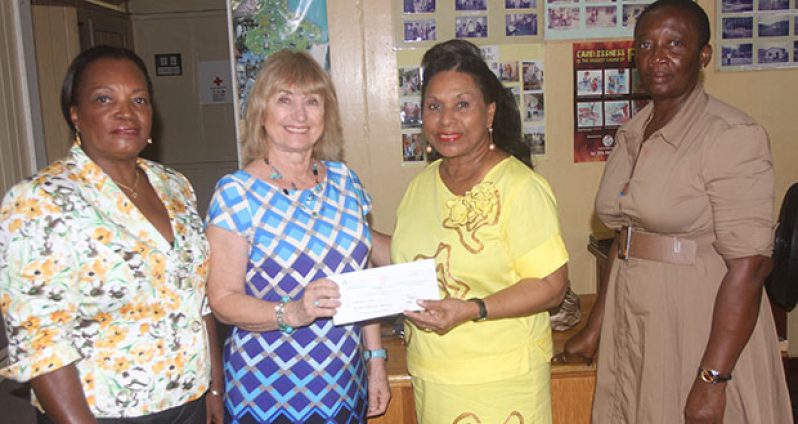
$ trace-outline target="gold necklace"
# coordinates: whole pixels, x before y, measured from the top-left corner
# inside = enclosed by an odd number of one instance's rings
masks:
[[[138,194],[136,188],[139,182],[140,178],[140,173],[138,167],[135,170],[135,177],[134,182],[132,187],[126,185],[121,183],[122,182],[117,181],[112,178],[112,179],[118,186],[124,190],[129,194],[130,198],[134,200],[138,198]]]

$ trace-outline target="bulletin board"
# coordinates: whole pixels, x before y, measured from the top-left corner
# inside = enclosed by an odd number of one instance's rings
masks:
[[[528,43],[542,39],[540,28],[540,0],[394,0],[395,8],[395,46],[400,49],[419,47],[426,48],[439,42],[455,38],[461,38],[477,44],[507,44]]]
[[[720,71],[742,71],[798,67],[798,0],[717,0],[716,29],[717,27],[715,56],[716,68]]]

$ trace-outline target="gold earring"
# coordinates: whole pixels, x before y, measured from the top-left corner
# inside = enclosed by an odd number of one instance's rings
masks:
[[[493,141],[493,131],[492,127],[488,127],[490,141],[489,148],[490,151],[494,151],[496,147]]]
[[[151,137],[147,139],[147,144],[150,145],[154,142],[153,141]]]
[[[81,146],[82,142],[79,131],[76,131],[75,133],[75,137],[74,142],[79,146]]]

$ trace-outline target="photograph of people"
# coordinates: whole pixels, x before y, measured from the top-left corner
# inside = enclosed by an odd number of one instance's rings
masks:
[[[434,19],[425,19],[427,20],[407,21],[404,22],[404,42],[416,42],[434,40],[437,38],[436,31],[436,24]]]
[[[603,111],[602,102],[577,102],[577,127],[581,128],[586,127],[598,127],[603,126]]]
[[[599,96],[602,94],[603,84],[603,74],[601,69],[593,70],[576,71],[577,77],[577,96]]]
[[[337,97],[330,77],[312,57],[304,52],[283,50],[269,56],[256,79],[246,111],[241,151],[244,168],[223,177],[217,184],[208,212],[206,232],[211,248],[208,294],[212,309],[219,320],[233,326],[224,348],[226,422],[365,423],[367,417],[384,413],[390,396],[378,322],[335,326],[330,319],[340,305],[338,286],[325,276],[364,269],[370,259],[376,265],[388,264],[388,238],[370,230],[366,219],[373,204],[356,174],[341,161],[343,140]]]
[[[488,29],[486,16],[463,16],[455,18],[455,35],[459,38],[483,38],[487,37]]]
[[[623,101],[604,101],[604,108],[605,126],[620,126],[627,122],[631,116],[630,103],[625,100]]]
[[[749,65],[753,63],[753,43],[741,43],[739,44],[724,44],[722,47],[722,66],[732,66]]]
[[[572,30],[578,28],[580,17],[580,9],[572,7],[560,7],[556,8],[548,8],[548,21],[547,28],[551,30]]]
[[[505,14],[505,32],[506,36],[514,36],[537,35],[537,15],[533,13],[526,14]]]
[[[487,9],[487,0],[455,0],[455,10],[460,11],[483,10],[483,11]]]
[[[420,105],[417,97],[413,100],[404,100],[400,112],[400,120],[402,128],[416,128],[421,126],[421,116]]]
[[[543,90],[544,79],[543,62],[532,62],[522,62],[523,78],[523,84],[524,90]]]
[[[523,141],[530,149],[532,156],[542,156],[546,155],[545,134],[545,127],[540,126],[530,127],[525,126],[523,130],[524,132]]]
[[[437,265],[442,300],[419,301],[424,311],[404,313],[408,371],[412,377],[416,415],[420,424],[463,422],[501,423],[508,422],[551,423],[550,378],[551,336],[548,309],[560,304],[567,287],[567,255],[560,233],[556,201],[546,180],[531,169],[529,148],[522,142],[520,116],[514,101],[483,60],[478,47],[460,39],[436,45],[423,55],[423,135],[441,158],[431,163],[411,181],[398,207],[396,228],[390,248],[394,264],[432,257]]]
[[[8,364],[0,373],[6,378],[30,382],[38,423],[136,423],[223,424],[223,383],[215,323],[205,293],[209,248],[192,186],[184,176],[160,164],[140,158],[139,154],[152,142],[153,90],[144,61],[128,49],[99,45],[81,52],[68,68],[61,90],[61,111],[75,139],[67,155],[7,191],[0,210],[0,296],[8,346]]]
[[[403,7],[403,13],[433,13],[436,9],[435,0],[404,0]]]
[[[593,7],[586,7],[586,27],[591,28],[611,28],[617,26],[617,21],[616,6],[595,6]]]
[[[623,4],[622,21],[623,27],[630,28],[634,28],[634,27],[639,16],[642,12],[646,6],[645,4]]]
[[[774,165],[766,132],[749,115],[705,93],[700,73],[712,60],[709,18],[699,4],[689,0],[658,0],[642,12],[634,32],[637,68],[653,101],[616,132],[616,147],[608,158],[595,200],[596,213],[606,226],[618,233],[608,253],[609,269],[600,279],[597,299],[584,329],[568,341],[558,360],[579,359],[591,361],[597,354],[597,379],[591,419],[596,423],[792,423],[793,417],[776,332],[768,300],[763,293],[763,281],[770,271],[773,246]],[[678,48],[672,48],[674,40],[682,40]]]
[[[618,68],[616,69],[605,69],[605,74],[604,78],[605,84],[604,95],[612,95],[629,94],[629,88],[628,79],[629,71],[625,68]]]
[[[399,73],[399,80],[400,96],[404,97],[407,96],[416,96],[419,94],[420,86],[420,82],[419,69],[416,67],[409,67],[407,68],[400,68]]]
[[[536,7],[536,2],[532,0],[505,0],[505,9],[532,8]]]
[[[544,98],[543,93],[524,93],[524,121],[544,121]]]
[[[518,62],[494,62],[492,65],[495,74],[496,74],[500,81],[505,82],[513,82],[517,83],[519,78],[518,75]]]

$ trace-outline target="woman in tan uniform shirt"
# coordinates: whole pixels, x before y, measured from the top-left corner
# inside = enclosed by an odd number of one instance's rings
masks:
[[[596,212],[606,225],[620,232],[610,250],[611,270],[585,330],[567,342],[565,355],[592,359],[599,343],[597,385],[593,410],[593,423],[792,423],[790,405],[772,317],[763,294],[763,281],[771,268],[773,213],[773,170],[767,135],[750,117],[706,94],[699,81],[700,70],[710,62],[709,25],[706,13],[691,0],[660,0],[647,7],[635,26],[636,61],[642,84],[654,101],[618,131],[617,146],[608,160],[596,200]]]

